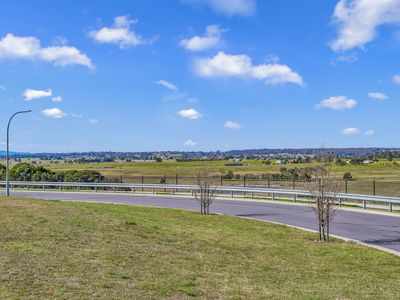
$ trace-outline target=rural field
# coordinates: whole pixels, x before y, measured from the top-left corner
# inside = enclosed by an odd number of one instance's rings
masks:
[[[330,244],[316,242],[314,234],[278,225],[257,221],[217,215],[203,216],[198,213],[168,209],[99,204],[72,203],[2,197],[0,201],[0,298],[15,299],[55,298],[64,299],[119,299],[123,298],[182,299],[197,298],[220,299],[247,299],[251,298],[294,299],[396,299],[400,292],[400,258],[381,251],[337,240]]]
[[[64,161],[52,161],[42,160],[37,162],[41,165],[49,168],[55,171],[76,170],[96,170],[106,176],[173,176],[177,175],[186,176],[191,176],[195,175],[199,167],[204,166],[212,167],[217,174],[224,174],[230,171],[240,175],[251,174],[260,175],[265,174],[278,173],[282,167],[288,168],[303,168],[314,165],[311,163],[289,163],[284,165],[272,164],[268,165],[264,164],[262,160],[241,160],[242,166],[225,166],[231,162],[225,160],[213,161],[191,161],[187,162],[165,161],[161,162],[149,161],[115,162],[93,163],[64,163]],[[332,164],[331,169],[340,179],[347,172],[351,172],[355,180],[400,180],[400,160],[388,161],[382,159],[375,163],[364,165],[346,165],[340,166]]]
[[[296,168],[300,169],[313,166],[313,163],[290,163],[283,165],[273,164],[266,164],[259,160],[244,160],[240,162],[243,166],[225,166],[232,162],[224,160],[218,161],[193,161],[187,162],[165,161],[161,162],[149,161],[115,162],[93,163],[66,163],[63,161],[54,161],[42,160],[35,163],[57,172],[72,170],[92,170],[100,172],[104,176],[127,182],[140,183],[143,175],[145,183],[160,183],[161,178],[166,176],[166,183],[176,183],[176,174],[179,178],[179,183],[184,184],[194,183],[193,176],[195,176],[200,166],[210,166],[218,176],[226,174],[230,171],[234,174],[235,178],[228,180],[224,179],[223,184],[228,185],[244,185],[242,177],[249,174],[257,176],[257,179],[246,179],[247,185],[267,185],[267,180],[261,176],[280,173],[281,168],[291,169]],[[343,175],[350,172],[353,179],[347,182],[347,192],[351,193],[368,194],[373,194],[387,196],[395,196],[400,197],[400,160],[389,161],[382,159],[374,163],[357,165],[337,165],[333,163],[330,168],[333,174],[341,181],[341,192],[346,191]],[[281,180],[271,183],[273,187],[286,188],[292,188],[293,184],[291,180]],[[295,188],[304,188],[304,184],[300,182],[296,182]],[[237,175],[242,178],[236,179]]]

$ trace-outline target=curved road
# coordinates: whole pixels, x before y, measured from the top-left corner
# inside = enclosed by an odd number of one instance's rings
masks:
[[[341,209],[337,211],[337,214],[331,226],[331,233],[340,236],[350,239],[357,240],[370,245],[377,246],[396,252],[400,256],[400,216],[385,214]],[[254,201],[248,200],[215,200],[210,209],[213,212],[228,215],[246,217],[261,220],[271,221],[312,230],[317,230],[314,213],[311,207],[306,205],[291,204],[275,202]],[[65,192],[27,192],[13,191],[11,195],[51,200],[108,203],[134,205],[152,206],[174,208],[190,210],[198,210],[198,203],[193,198],[126,194],[113,194]]]

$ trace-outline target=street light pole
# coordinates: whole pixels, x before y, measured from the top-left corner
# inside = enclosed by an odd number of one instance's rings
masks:
[[[7,139],[6,146],[7,144],[6,161],[6,196],[8,197],[10,193],[9,192],[9,173],[10,169],[9,164],[9,134],[10,124],[12,120],[16,115],[24,113],[28,113],[32,111],[30,110],[26,110],[28,111],[19,111],[13,114],[9,120],[8,122],[7,129]]]

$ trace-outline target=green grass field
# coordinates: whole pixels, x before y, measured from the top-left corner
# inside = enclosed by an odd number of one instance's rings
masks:
[[[161,177],[167,176],[167,183],[175,183],[175,175],[179,175],[181,184],[194,184],[193,178],[183,178],[186,176],[192,177],[198,172],[198,168],[205,165],[211,167],[216,174],[226,174],[229,170],[239,175],[252,174],[257,175],[279,173],[282,167],[289,168],[305,168],[314,164],[292,164],[280,165],[274,164],[268,165],[264,164],[259,160],[245,160],[241,162],[244,166],[224,166],[229,161],[199,161],[187,162],[165,161],[160,163],[152,161],[115,162],[109,163],[65,163],[62,161],[49,161],[44,160],[36,162],[40,165],[55,171],[80,170],[95,170],[108,177],[113,177],[118,180],[122,176],[123,182],[140,183],[141,181],[140,176],[146,176],[145,183],[160,183]],[[373,194],[373,181],[376,180],[375,189],[376,195],[400,197],[400,160],[390,162],[386,160],[381,160],[375,163],[366,165],[348,165],[340,166],[333,164],[331,167],[332,172],[338,179],[342,181],[343,175],[347,172],[351,173],[354,180],[348,182],[348,193]],[[276,188],[292,188],[292,182],[290,181],[274,183]],[[225,185],[243,185],[243,179],[239,180],[225,181]],[[259,180],[252,182],[249,179],[248,184],[267,185],[266,180]],[[345,186],[343,181],[340,186],[342,192],[345,192]],[[298,183],[295,188],[304,188],[304,184]]]
[[[336,240],[329,245],[316,242],[314,234],[282,226],[256,221],[223,216],[202,216],[197,213],[177,210],[97,204],[71,203],[10,198],[0,198],[0,299],[189,299],[193,298],[218,299],[397,299],[400,293],[400,258],[377,250]]]
[[[275,164],[267,165],[263,164],[261,160],[243,160],[243,166],[224,166],[229,161],[199,161],[187,162],[165,161],[160,163],[152,161],[113,162],[111,163],[78,163],[70,164],[60,161],[56,163],[48,161],[40,161],[40,165],[42,165],[56,171],[88,169],[100,171],[103,175],[128,176],[174,176],[177,174],[182,176],[187,175],[195,175],[199,167],[206,165],[213,168],[216,173],[224,174],[230,171],[242,175],[249,173],[256,174],[279,173],[280,167],[293,168],[304,168],[313,164],[293,164],[279,165]],[[342,166],[332,165],[332,170],[337,176],[341,178],[345,172],[350,172],[355,179],[382,180],[389,180],[391,179],[400,180],[400,160],[394,162],[390,162],[386,160],[382,160],[376,163],[365,165],[346,165]]]

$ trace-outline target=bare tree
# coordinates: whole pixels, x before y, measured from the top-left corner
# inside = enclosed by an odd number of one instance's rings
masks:
[[[328,165],[322,158],[317,165],[311,169],[313,180],[307,182],[307,189],[314,201],[313,204],[313,209],[315,213],[319,229],[319,241],[329,242],[330,228],[330,224],[336,213],[336,196],[340,189],[339,182],[335,177],[331,175]]]
[[[198,189],[195,192],[195,199],[200,203],[201,214],[209,214],[209,208],[213,201],[215,197],[215,189],[214,178],[212,173],[212,169],[206,166],[199,168],[199,169],[196,175],[196,184],[198,185]]]

